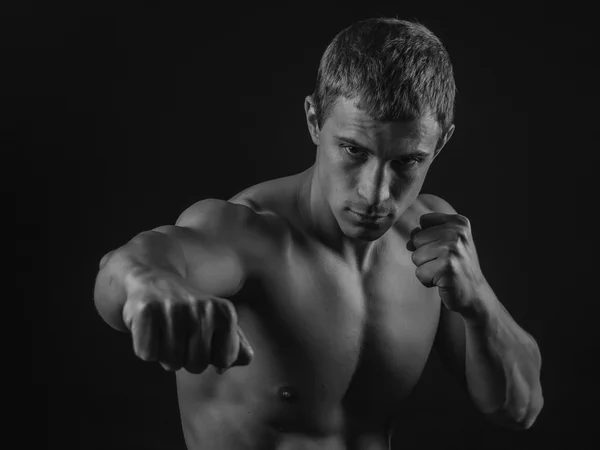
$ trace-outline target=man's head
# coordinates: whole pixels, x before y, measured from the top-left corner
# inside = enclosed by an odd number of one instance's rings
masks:
[[[437,37],[422,25],[395,19],[369,19],[350,26],[336,36],[325,51],[318,70],[316,90],[306,99],[305,106],[310,134],[317,147],[316,175],[324,195],[343,232],[347,235],[366,240],[378,239],[414,201],[419,193],[430,165],[452,134],[455,85],[449,56]],[[363,220],[351,211],[388,216],[375,222]]]

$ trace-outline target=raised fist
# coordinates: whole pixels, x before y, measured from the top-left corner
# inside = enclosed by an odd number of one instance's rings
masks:
[[[127,299],[123,309],[123,320],[131,332],[135,354],[144,361],[158,361],[165,369],[174,371],[184,368],[189,372],[198,374],[203,372],[210,363],[221,373],[230,367],[250,364],[253,357],[253,351],[243,333],[237,324],[237,315],[234,305],[228,300],[203,294],[194,289],[183,277],[167,271],[152,269],[139,269],[125,277]]]

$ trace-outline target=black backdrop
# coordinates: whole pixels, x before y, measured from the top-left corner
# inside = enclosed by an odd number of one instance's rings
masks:
[[[546,405],[535,426],[523,434],[491,427],[477,415],[433,354],[394,435],[393,448],[571,448],[595,427],[593,358],[596,347],[592,309],[599,296],[594,288],[592,200],[582,200],[594,188],[595,151],[593,27],[584,23],[591,13],[575,7],[552,15],[544,8],[524,10],[527,2],[482,7],[450,2],[411,4],[370,2],[359,8],[329,7],[324,2],[294,6],[184,8],[137,1],[118,6],[24,6],[1,17],[5,83],[1,85],[3,189],[16,204],[16,285],[24,315],[24,326],[31,339],[31,382],[20,410],[30,434],[51,448],[114,449],[184,449],[173,374],[135,359],[128,336],[112,330],[96,315],[91,294],[100,257],[141,231],[173,222],[182,210],[199,199],[213,197],[225,199],[256,182],[300,172],[311,164],[315,153],[304,124],[303,97],[312,91],[318,61],[329,40],[342,28],[361,18],[386,15],[419,20],[441,37],[452,57],[459,91],[455,135],[431,170],[423,190],[443,197],[471,220],[483,271],[508,311],[539,341],[544,361],[542,376]]]

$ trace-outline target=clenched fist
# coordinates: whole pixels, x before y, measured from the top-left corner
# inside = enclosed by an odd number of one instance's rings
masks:
[[[123,308],[123,320],[131,332],[135,354],[144,361],[158,361],[167,370],[177,370],[183,368],[192,373],[201,373],[212,363],[220,372],[233,366],[249,365],[253,357],[253,351],[243,333],[237,325],[237,315],[234,305],[228,300],[199,293],[182,277],[167,271],[152,269],[136,271],[128,275],[125,282],[127,298]]]

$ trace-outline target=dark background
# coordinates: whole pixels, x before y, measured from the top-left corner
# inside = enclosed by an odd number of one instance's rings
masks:
[[[4,205],[15,205],[15,229],[4,236],[15,236],[17,304],[24,314],[22,339],[30,355],[30,381],[14,412],[25,427],[25,442],[35,439],[56,449],[184,449],[173,374],[134,358],[129,337],[104,324],[93,307],[93,285],[100,257],[142,231],[174,222],[182,209],[205,197],[227,198],[254,183],[303,171],[313,162],[315,151],[306,129],[302,101],[312,90],[319,58],[333,35],[356,20],[383,15],[419,20],[443,40],[453,60],[458,93],[455,135],[433,166],[423,190],[443,197],[471,221],[483,271],[501,301],[522,326],[536,337],[542,352],[545,407],[533,428],[523,433],[500,430],[480,418],[433,355],[397,426],[393,448],[521,449],[575,448],[596,430],[595,318],[597,253],[591,249],[597,238],[594,216],[594,174],[597,166],[597,78],[591,12],[573,4],[558,12],[527,2],[480,7],[453,2],[390,3],[368,2],[363,7],[326,7],[326,2],[294,6],[183,8],[138,1],[122,6],[21,5],[19,10],[2,12],[1,144]]]

